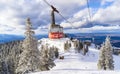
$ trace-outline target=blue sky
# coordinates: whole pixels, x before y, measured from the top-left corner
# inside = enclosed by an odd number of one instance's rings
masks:
[[[101,0],[88,0],[89,4],[90,7],[95,8],[99,8],[101,5]]]
[[[116,32],[120,31],[120,14],[119,16],[120,10],[120,0],[88,0],[89,2],[90,10],[92,18],[90,20],[89,18],[87,5],[86,0],[63,0],[47,0],[50,4],[54,5],[66,19],[72,23],[72,25],[63,19],[57,14],[56,15],[56,23],[59,24],[65,28],[69,28],[69,30],[64,29],[65,32],[71,32],[72,30],[73,34],[75,32],[97,32],[101,31],[101,27],[103,32],[107,30],[107,31],[112,32],[110,31]],[[27,17],[30,17],[35,31],[38,34],[43,34],[48,32],[48,28],[50,24],[50,14],[51,8],[42,0],[0,0],[0,34],[16,34],[23,35],[25,31],[25,21]],[[90,24],[88,24],[89,21],[93,22],[94,25],[90,26]],[[73,27],[78,28],[76,29],[70,29]],[[107,23],[107,27],[106,25]]]

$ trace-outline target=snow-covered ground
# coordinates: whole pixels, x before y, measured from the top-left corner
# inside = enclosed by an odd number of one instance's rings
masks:
[[[55,39],[44,38],[40,40],[37,42],[42,42],[39,46],[40,49],[40,45],[44,44],[42,45],[46,44],[50,47],[54,46],[58,48],[59,50],[59,52],[64,52],[64,43],[68,41],[70,41],[70,39],[68,38]]]
[[[74,48],[72,48],[67,52],[60,55],[64,56],[64,59],[63,60],[59,59],[56,59],[55,62],[56,66],[54,67],[49,71],[45,71],[33,73],[30,74],[120,74],[120,64],[119,66],[120,60],[120,56],[115,56],[114,54],[114,58],[115,70],[113,71],[106,71],[98,70],[97,67],[97,63],[99,55],[99,50],[95,49],[95,47],[93,45],[89,47],[89,52],[84,56],[80,53],[75,53]],[[70,39],[53,40],[45,39],[41,40],[51,45],[53,45],[61,49],[62,51],[63,49],[63,44]]]

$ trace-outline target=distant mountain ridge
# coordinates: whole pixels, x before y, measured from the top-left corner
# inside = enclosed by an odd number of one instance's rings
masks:
[[[79,28],[89,28],[95,26],[106,26],[104,27],[108,26],[112,26],[110,24],[106,24],[97,22],[88,22],[90,23],[86,23]]]
[[[92,41],[94,37],[94,43],[98,45],[99,45],[104,42],[104,41],[106,37],[106,36],[110,36],[111,38],[111,44],[112,42],[113,46],[120,47],[120,34],[116,33],[117,34],[111,33],[74,33],[76,34],[70,33],[65,34],[68,36],[66,37],[72,38],[76,38],[83,41],[84,40],[88,40]],[[16,35],[2,34],[0,34],[0,43],[4,43],[18,40],[23,40],[25,37],[24,36]],[[42,35],[37,35],[35,36],[38,40],[42,38],[48,38],[48,35],[46,34]]]
[[[14,41],[19,40],[23,40],[25,37],[21,35],[16,35],[4,34],[0,34],[0,43],[4,43]],[[45,38],[49,37],[46,35],[36,35],[35,37],[38,39]]]
[[[25,37],[18,35],[14,35],[4,34],[0,34],[0,43],[3,43],[13,41],[17,40],[21,40]]]

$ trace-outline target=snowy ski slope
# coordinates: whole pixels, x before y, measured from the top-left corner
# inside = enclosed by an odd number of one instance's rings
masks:
[[[75,53],[74,48],[73,46],[68,52],[60,52],[61,55],[65,57],[64,58],[63,60],[59,59],[56,59],[55,62],[56,66],[49,71],[45,71],[33,73],[30,74],[120,74],[120,56],[115,56],[114,54],[114,58],[115,70],[113,71],[106,71],[98,70],[97,67],[97,62],[99,55],[99,50],[95,49],[94,45],[91,45],[89,48],[89,52],[84,56],[83,57],[82,53]],[[63,45],[66,41],[70,40],[68,39],[54,40],[46,39],[41,40],[45,43],[47,43],[51,46],[53,45],[57,47],[62,50],[63,50]]]

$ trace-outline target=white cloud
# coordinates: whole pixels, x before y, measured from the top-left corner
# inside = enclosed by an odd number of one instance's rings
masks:
[[[94,14],[93,20],[96,21],[109,24],[116,25],[120,24],[120,15],[118,15],[120,11],[120,7],[119,9],[120,5],[120,0],[114,0],[114,3],[111,5],[105,8],[100,8],[95,15]]]
[[[101,5],[104,5],[109,2],[114,2],[116,0],[102,0],[101,3]]]
[[[101,32],[114,33],[119,33],[120,29],[120,26],[111,26],[107,27],[103,26],[95,26],[90,28],[85,28],[71,29],[65,30],[66,33],[97,33]]]
[[[74,28],[83,27],[81,26],[85,25],[86,21],[77,21],[79,22],[70,23],[66,23],[64,22],[60,24],[63,28]]]
[[[90,29],[95,30],[115,30],[120,29],[120,26],[116,25],[118,26],[111,26],[107,27],[101,26],[95,26]]]
[[[2,28],[4,28],[4,29],[0,29],[2,32],[3,33],[8,33],[6,32],[10,33],[14,32],[15,33],[20,30],[23,31],[25,27],[25,19],[28,17],[30,17],[33,24],[33,26],[39,27],[39,25],[45,25],[50,23],[50,12],[49,12],[51,8],[45,4],[46,3],[42,1],[44,0],[0,0],[0,23]],[[47,0],[48,2],[52,4],[61,11],[61,13],[67,17],[73,13],[73,12],[75,8],[77,12],[78,11],[77,8],[81,7],[79,6],[83,6],[85,5],[85,1],[75,0],[66,1],[56,0]],[[11,28],[15,28],[8,31],[7,30],[4,26],[5,24],[9,30],[9,28],[10,27]],[[59,19],[61,18],[57,16],[58,20],[61,20],[62,22],[62,19]]]
[[[107,6],[104,8],[101,6],[100,9],[99,7],[97,11],[94,11],[93,12],[94,8],[90,8],[91,11],[92,9],[91,14],[92,15],[93,15],[91,21],[92,21],[105,24],[115,25],[119,25],[120,23],[120,15],[118,15],[120,11],[120,7],[119,9],[120,5],[120,0],[102,0],[101,3],[105,2],[104,3],[103,5],[107,3],[112,2],[112,4]],[[75,27],[80,27],[84,25],[90,20],[88,14],[88,9],[87,8],[82,10],[81,10],[74,14],[73,17],[68,19],[69,21],[73,21],[72,22]],[[69,28],[73,26],[68,23],[62,23],[61,25],[66,28],[69,27]],[[94,15],[92,14],[94,13]]]
[[[25,21],[27,20],[24,20],[28,17],[33,18],[35,17],[37,21],[38,19],[38,18],[34,16],[39,16],[39,14],[41,10],[37,10],[43,7],[40,7],[40,0],[30,0],[32,1],[26,0],[16,0],[18,1],[14,0],[0,0],[0,12],[1,10],[0,15],[0,23],[1,27],[0,30],[0,34],[4,34],[2,33],[9,34],[22,34],[23,36],[24,32],[23,32],[25,28]],[[33,23],[35,22],[33,21],[32,21]]]
[[[18,33],[23,35],[25,30],[25,19],[28,17],[30,17],[33,25],[36,29],[35,30],[37,34],[40,33],[47,33],[45,29],[50,23],[50,12],[51,8],[42,0],[0,0],[0,28],[0,34],[6,33],[9,34],[18,34]],[[83,8],[86,6],[86,0],[68,0],[70,1],[64,0],[47,0],[50,4],[54,5],[63,15],[65,17],[73,24],[71,25],[66,22],[58,15],[56,15],[56,21],[61,23],[61,27],[62,26],[66,28],[76,27],[80,27],[86,24],[87,21],[88,23],[88,12],[87,8]],[[119,11],[120,13],[120,0],[102,0],[103,5],[107,2],[114,2],[113,4],[105,8],[99,8],[97,12],[95,11],[96,14],[94,15],[93,20],[94,21],[103,22],[101,23],[116,24],[120,24],[119,20],[120,18]],[[94,10],[92,7],[91,10]],[[44,32],[43,30],[44,28]],[[20,32],[22,33],[19,33]]]
[[[63,22],[60,24],[60,25],[65,28],[73,28],[71,27],[76,28],[77,28],[82,26],[86,24],[84,23],[87,23],[89,19],[87,18],[89,18],[88,13],[88,9],[86,8],[84,9],[79,11],[74,14],[73,17],[72,17],[67,20],[71,22],[72,23],[66,22],[67,23]]]

